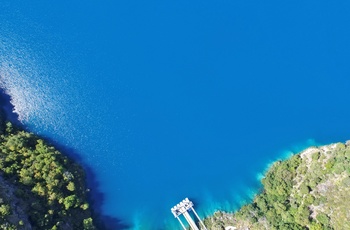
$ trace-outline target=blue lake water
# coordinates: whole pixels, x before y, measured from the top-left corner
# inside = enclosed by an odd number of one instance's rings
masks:
[[[258,180],[271,162],[311,145],[324,144],[350,139],[349,105],[350,73],[350,31],[350,2],[307,1],[288,2],[274,1],[172,1],[65,1],[54,2],[40,1],[28,2],[3,0],[0,5],[0,86],[11,96],[15,111],[27,128],[49,138],[79,156],[79,161],[92,171],[95,179],[91,189],[103,195],[95,198],[103,214],[118,220],[111,228],[150,229],[176,229],[180,228],[170,211],[171,207],[186,197],[192,199],[199,214],[203,217],[218,209],[231,211],[250,200],[260,185]]]

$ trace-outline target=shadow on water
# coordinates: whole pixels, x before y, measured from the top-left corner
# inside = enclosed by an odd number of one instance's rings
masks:
[[[129,229],[130,226],[119,219],[114,217],[103,214],[102,207],[105,201],[104,195],[99,189],[100,185],[92,168],[85,164],[83,160],[77,152],[73,149],[63,145],[50,138],[44,137],[39,137],[44,140],[51,145],[55,146],[56,149],[83,167],[86,177],[86,184],[90,191],[88,194],[88,200],[92,208],[92,215],[96,225],[97,225],[98,229],[109,230],[120,230]],[[15,107],[11,103],[11,97],[5,93],[3,89],[0,89],[0,104],[6,120],[10,121],[18,127],[29,132],[30,132],[19,120],[17,114],[13,112]]]
[[[5,116],[6,120],[8,120],[10,121],[17,126],[24,128],[21,122],[19,121],[18,116],[17,114],[12,111],[14,111],[14,107],[11,103],[11,97],[4,92],[3,89],[0,89],[0,104],[2,108],[2,111],[6,114],[2,114]]]
[[[131,227],[121,220],[121,219],[103,214],[102,207],[105,201],[104,195],[99,189],[100,185],[92,168],[85,164],[82,158],[78,155],[74,149],[64,146],[49,138],[44,138],[47,142],[54,146],[57,150],[66,155],[75,162],[81,165],[85,171],[87,187],[90,191],[88,194],[88,200],[92,207],[92,212],[95,222],[99,229],[108,230],[121,230],[128,229]]]

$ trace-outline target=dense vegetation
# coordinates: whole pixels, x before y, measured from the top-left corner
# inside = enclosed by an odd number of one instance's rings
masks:
[[[268,171],[262,181],[263,187],[263,191],[255,197],[253,203],[243,206],[239,211],[232,213],[216,212],[213,216],[206,219],[205,224],[210,229],[224,229],[228,226],[233,226],[239,229],[261,230],[262,229],[279,229],[287,230],[308,229],[312,230],[333,229],[337,230],[350,229],[350,141],[345,144],[340,143],[317,148],[315,147],[310,148],[299,154],[293,156],[288,160],[276,162]]]
[[[84,173],[81,167],[70,160],[44,141],[35,135],[16,128],[10,123],[0,119],[0,217],[0,229],[91,229],[95,229],[91,215],[89,205],[86,201],[87,190],[84,184]]]

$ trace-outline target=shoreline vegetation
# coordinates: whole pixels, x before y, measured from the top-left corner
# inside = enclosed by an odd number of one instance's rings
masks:
[[[345,143],[339,143],[316,147],[311,147],[282,161],[277,161],[269,168],[261,182],[263,185],[262,190],[255,197],[252,203],[244,205],[237,211],[233,213],[218,211],[203,220],[208,229],[215,230],[227,229],[246,230],[261,230],[265,229],[274,230],[300,230],[304,229],[317,230],[335,230],[350,229],[350,201],[349,197],[350,191],[350,140]]]
[[[82,167],[73,160],[64,155],[46,141],[32,133],[26,131],[18,125],[15,118],[8,119],[5,100],[1,100],[0,117],[0,229],[49,229],[53,230],[58,229],[66,230],[73,229],[91,230],[104,228],[98,212],[95,217],[88,201],[89,191],[86,186],[85,173]],[[240,230],[301,230],[306,229],[315,230],[350,229],[350,212],[348,208],[350,204],[350,140],[345,143],[339,143],[316,147],[311,147],[287,159],[274,162],[261,180],[263,187],[250,204],[246,204],[237,211],[233,213],[218,211],[203,220],[207,228],[213,230],[235,229]]]
[[[46,141],[30,132],[25,131],[7,120],[5,110],[2,108],[0,112],[0,229],[6,229],[10,230],[19,229],[65,229],[80,229],[89,230],[96,229],[95,221],[92,217],[92,212],[88,200],[89,189],[86,188],[85,181],[85,173],[82,167],[47,143]]]

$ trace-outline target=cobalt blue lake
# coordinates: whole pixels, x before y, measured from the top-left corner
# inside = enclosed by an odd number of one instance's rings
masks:
[[[11,98],[17,116],[28,129],[47,137],[76,157],[87,168],[91,169],[90,185],[95,202],[104,216],[109,216],[111,229],[177,229],[181,228],[169,209],[187,196],[194,201],[197,212],[203,217],[219,209],[233,211],[250,200],[260,187],[259,179],[270,163],[312,145],[350,140],[349,104],[350,74],[350,6],[350,2],[308,1],[196,1],[62,1],[56,2],[3,0],[0,5],[0,85]]]

